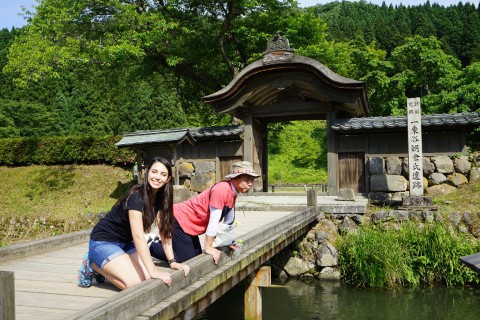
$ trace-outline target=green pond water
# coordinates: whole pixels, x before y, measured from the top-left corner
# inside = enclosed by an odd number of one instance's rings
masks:
[[[346,285],[341,282],[330,282],[291,280],[283,283],[278,280],[272,279],[276,287],[262,289],[263,320],[303,319],[335,320],[392,319],[406,320],[421,319],[480,320],[480,285],[473,286],[449,288],[442,286],[425,286],[414,288],[386,289],[358,288]],[[244,319],[244,294],[245,286],[242,282],[219,299],[195,318],[195,320],[227,320]]]

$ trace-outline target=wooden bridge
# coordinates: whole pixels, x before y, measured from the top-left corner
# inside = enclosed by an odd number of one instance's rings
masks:
[[[158,263],[158,268],[163,268],[172,274],[173,285],[169,288],[159,280],[148,280],[134,287],[121,292],[108,282],[87,288],[77,286],[77,272],[84,254],[87,250],[90,230],[54,237],[39,241],[0,248],[0,318],[5,320],[16,319],[90,319],[190,319],[214,302],[231,288],[256,271],[267,261],[297,238],[306,233],[317,220],[318,213],[317,206],[306,206],[305,204],[296,210],[268,211],[237,209],[238,235],[243,241],[243,253],[234,260],[229,256],[230,252],[226,250],[222,253],[219,264],[215,266],[210,256],[204,254],[187,261],[191,268],[190,275],[186,278],[181,271],[169,269],[166,264]]]

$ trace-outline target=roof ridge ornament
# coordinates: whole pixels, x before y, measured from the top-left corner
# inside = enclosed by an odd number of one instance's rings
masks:
[[[275,52],[290,52],[294,53],[295,49],[290,47],[289,42],[287,38],[283,36],[282,37],[278,31],[273,37],[269,39],[267,43],[267,47],[263,54],[264,55]]]

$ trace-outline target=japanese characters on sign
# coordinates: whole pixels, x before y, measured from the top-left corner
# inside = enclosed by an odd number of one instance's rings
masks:
[[[408,134],[409,173],[410,196],[423,196],[423,172],[422,149],[421,113],[420,104],[420,98],[407,98],[407,112]]]

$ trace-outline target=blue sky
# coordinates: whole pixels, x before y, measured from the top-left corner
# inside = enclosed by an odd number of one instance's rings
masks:
[[[21,27],[26,23],[23,17],[17,15],[22,12],[21,7],[23,6],[32,10],[32,6],[38,3],[34,0],[0,0],[0,29],[6,28],[10,29],[13,27]],[[416,5],[427,2],[425,0],[367,0],[367,2],[381,5],[383,1],[387,4],[392,4],[396,5],[400,4],[407,5]],[[437,3],[441,5],[447,6],[458,3],[460,1],[464,3],[468,2],[472,3],[479,4],[479,0],[471,0],[467,1],[463,0],[431,0],[430,3]],[[299,0],[300,6],[304,7],[307,6],[312,6],[316,4],[323,4],[331,2],[333,0]],[[358,0],[349,0],[353,2]]]

